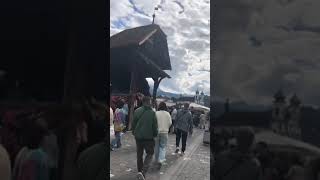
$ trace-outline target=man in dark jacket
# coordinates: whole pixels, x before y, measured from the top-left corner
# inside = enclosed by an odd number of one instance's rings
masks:
[[[145,96],[142,101],[143,102],[143,106],[135,110],[133,119],[132,128],[133,135],[134,135],[136,140],[137,154],[137,159],[138,173],[137,177],[141,180],[145,180],[145,175],[148,169],[153,157],[155,144],[154,138],[157,136],[158,132],[158,126],[156,116],[154,111],[152,110],[151,105],[151,98],[146,96]],[[145,149],[147,155],[146,156],[144,162],[143,159],[143,155]]]
[[[236,135],[237,146],[235,148],[217,155],[215,159],[214,170],[213,174],[215,175],[213,179],[218,180],[259,180],[262,178],[260,163],[252,154],[252,147],[254,139],[254,132],[249,128],[240,128]]]
[[[178,111],[176,119],[175,127],[176,137],[176,149],[175,153],[178,153],[179,151],[180,140],[182,137],[182,147],[181,152],[183,156],[186,148],[186,144],[188,133],[192,134],[193,127],[192,120],[192,115],[190,111],[189,110],[189,104],[187,103],[185,104],[184,105],[184,109]]]

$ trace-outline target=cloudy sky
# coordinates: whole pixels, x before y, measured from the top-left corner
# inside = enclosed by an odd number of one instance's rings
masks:
[[[271,104],[273,95],[280,87],[288,96],[296,92],[304,104],[320,105],[320,21],[319,14],[320,0],[227,0],[216,0],[216,8],[211,10],[215,27],[213,35],[215,48],[214,55],[212,59],[214,66],[212,69],[214,88],[213,93],[217,99],[222,98],[230,97],[231,100],[242,100],[252,104]]]
[[[125,29],[150,24],[152,21],[152,16],[155,6],[160,5],[159,9],[156,13],[155,23],[159,25],[167,36],[170,57],[171,59],[172,71],[168,71],[168,73],[172,78],[163,80],[160,85],[161,89],[168,92],[194,94],[197,88],[206,94],[210,94],[210,6],[210,0],[124,0],[110,0],[110,36]]]

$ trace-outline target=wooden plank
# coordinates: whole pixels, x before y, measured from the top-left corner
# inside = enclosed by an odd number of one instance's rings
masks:
[[[150,33],[140,42],[139,43],[140,46],[146,41],[155,33],[157,32],[157,29],[154,30]]]
[[[133,118],[134,110],[134,105],[136,89],[136,79],[137,73],[136,68],[137,67],[133,66],[131,72],[131,78],[130,89],[130,93],[129,98],[130,96],[129,105],[129,109],[130,107],[128,115],[129,116],[128,120],[129,120],[128,126],[128,130],[131,130],[131,126]]]
[[[142,60],[144,60],[147,65],[151,65],[153,67],[159,72],[159,76],[163,77],[172,78],[165,72],[156,64],[154,62],[141,52],[137,50],[136,53],[140,56]]]

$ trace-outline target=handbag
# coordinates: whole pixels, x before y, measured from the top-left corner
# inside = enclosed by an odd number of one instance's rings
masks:
[[[118,113],[115,113],[114,129],[114,131],[119,132],[123,131],[125,129],[125,125],[124,124],[121,120],[119,116],[118,118]]]

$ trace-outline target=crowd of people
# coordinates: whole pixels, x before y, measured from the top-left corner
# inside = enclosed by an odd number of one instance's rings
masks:
[[[259,142],[255,143],[255,135],[252,129],[248,128],[241,128],[231,134],[224,132],[219,133],[221,134],[215,134],[213,149],[212,149],[214,156],[212,163],[214,180],[240,180],[244,179],[249,180],[316,180],[320,179],[320,157],[307,157],[306,154],[292,151],[278,151],[272,150],[268,144],[264,142]],[[236,144],[229,143],[230,138],[236,138]]]
[[[99,107],[89,103],[74,107],[70,109],[64,109],[65,115],[62,111],[61,107],[57,112],[55,108],[36,108],[29,110],[15,110],[9,109],[1,113],[0,120],[0,180],[58,180],[64,178],[63,173],[69,174],[73,174],[74,178],[83,180],[94,179],[105,179],[107,168],[105,161],[109,152],[105,150],[109,145],[106,138],[107,136],[106,110],[104,105]],[[72,157],[66,157],[68,149],[68,142],[66,137],[76,144]],[[66,127],[62,123],[73,120],[71,119],[83,119],[71,126],[72,128],[66,131]],[[70,162],[74,168],[65,172],[64,166],[67,158],[72,158]],[[60,122],[51,122],[49,118],[53,118],[52,112],[61,119],[61,125],[56,125]],[[86,119],[85,113],[91,118]],[[71,136],[65,136],[71,132]]]
[[[174,153],[184,155],[186,149],[188,136],[193,133],[194,121],[192,110],[187,102],[181,109],[174,107],[176,106],[168,108],[165,102],[161,102],[155,107],[150,96],[142,96],[141,101],[140,106],[136,107],[134,112],[131,130],[136,142],[138,178],[144,180],[153,159],[156,166],[160,169],[163,164],[166,164],[166,152],[169,133],[174,133],[176,136],[176,149]],[[115,109],[110,109],[110,118],[110,134],[115,136],[111,139],[111,152],[115,148],[121,148],[121,135],[126,124],[125,120],[127,115],[123,109],[125,102],[123,99],[119,99],[116,103]],[[201,128],[205,128],[206,117],[204,114],[200,117],[201,121]],[[143,160],[144,151],[147,154]]]

